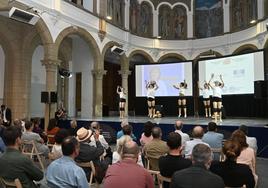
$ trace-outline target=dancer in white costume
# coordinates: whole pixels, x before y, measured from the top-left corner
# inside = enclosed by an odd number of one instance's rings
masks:
[[[200,91],[201,90],[203,98],[203,102],[205,110],[205,117],[211,117],[211,111],[210,96],[209,92],[210,90],[210,86],[205,80],[203,87],[204,88],[200,87],[200,83],[198,81],[198,86]]]
[[[147,92],[147,99],[148,111],[148,115],[151,119],[152,118],[155,116],[155,93],[158,88],[158,86],[156,82],[155,81],[151,81],[147,82],[145,79],[145,81]]]
[[[185,80],[183,81],[185,82],[182,82],[176,85],[173,85],[173,87],[179,90],[178,108],[178,117],[181,117],[182,108],[183,110],[185,119],[187,116],[187,110],[186,101],[185,92],[187,88],[187,84]]]
[[[120,97],[119,104],[120,119],[124,118],[125,116],[125,109],[126,97],[126,93],[124,88],[120,86],[117,86],[117,93],[119,96]]]

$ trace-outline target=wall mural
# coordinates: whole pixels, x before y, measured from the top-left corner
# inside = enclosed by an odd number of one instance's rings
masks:
[[[220,0],[196,0],[195,3],[195,36],[196,38],[200,38],[211,37],[223,34],[223,10],[222,1]]]
[[[124,1],[120,0],[107,0],[107,16],[111,16],[112,18],[111,22],[114,24],[123,28],[124,26],[124,13],[125,5]]]
[[[187,37],[187,16],[185,7],[181,6],[177,6],[172,9],[168,6],[166,5],[162,5],[159,9],[159,35],[160,35],[162,39],[186,39]]]
[[[232,0],[231,2],[230,11],[231,27],[231,31],[236,31],[244,29],[250,27],[251,23],[249,22],[252,20],[257,19],[257,0]]]
[[[140,36],[147,37],[152,37],[153,29],[153,16],[152,9],[151,5],[146,2],[143,2],[140,4],[139,5],[137,0],[131,0],[130,3],[130,30],[131,32]]]

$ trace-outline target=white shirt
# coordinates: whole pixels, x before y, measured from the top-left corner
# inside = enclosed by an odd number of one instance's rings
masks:
[[[120,93],[119,91],[119,95],[121,99],[126,99],[126,94],[125,93],[121,91]]]
[[[179,96],[185,96],[185,93],[186,89],[182,87],[182,88],[179,89]]]
[[[109,147],[109,145],[105,139],[103,135],[99,135],[99,140],[104,149],[108,149]],[[92,141],[88,144],[95,147],[96,147],[96,142],[94,136],[91,136],[90,140]]]
[[[156,91],[155,87],[153,88],[148,88],[147,91],[147,98],[155,98],[155,91]]]
[[[202,91],[202,95],[204,99],[209,99],[210,95],[209,94],[209,89],[203,89]]]
[[[192,151],[195,145],[200,144],[204,144],[208,146],[209,148],[210,146],[206,143],[204,142],[200,139],[194,138],[195,139],[186,142],[185,144],[184,155],[185,153],[185,158],[190,158],[192,153]]]
[[[217,86],[213,88],[213,97],[223,98],[222,97],[222,88],[218,86]]]
[[[190,138],[188,134],[184,133],[180,130],[175,130],[175,132],[181,135],[181,144],[184,148],[186,141],[190,141]]]
[[[257,141],[255,137],[250,137],[246,136],[246,141],[250,148],[252,148],[255,152],[256,153],[258,148],[257,145]]]
[[[121,160],[121,157],[116,150],[115,152],[114,150],[112,160],[112,164],[113,164]],[[137,164],[143,167],[144,167],[142,161],[142,160],[140,153],[138,159]]]

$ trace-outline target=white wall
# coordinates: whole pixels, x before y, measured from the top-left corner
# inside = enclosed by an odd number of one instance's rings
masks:
[[[35,50],[33,54],[32,60],[31,77],[31,98],[30,96],[31,102],[30,100],[31,108],[31,117],[43,117],[45,112],[45,107],[43,103],[41,103],[41,92],[46,90],[46,73],[45,68],[46,67],[42,66],[41,61],[44,57],[44,50],[42,46],[38,46]]]
[[[72,59],[73,57],[70,67],[72,68],[71,71],[73,74],[81,72],[82,74],[82,94],[81,99],[82,103],[81,106],[81,117],[84,118],[88,118],[92,116],[93,110],[93,78],[91,72],[91,71],[93,67],[93,57],[89,47],[87,43],[82,39],[78,37],[73,37],[73,46]],[[69,116],[75,116],[75,76],[74,76],[70,78],[69,85]]]
[[[4,92],[4,79],[5,73],[4,75],[5,71],[5,55],[3,50],[0,44],[0,104],[4,103],[3,102]]]

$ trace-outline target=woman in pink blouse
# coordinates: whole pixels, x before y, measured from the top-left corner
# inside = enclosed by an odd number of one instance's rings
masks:
[[[140,141],[142,148],[143,148],[145,144],[149,143],[153,138],[151,134],[152,133],[152,129],[154,126],[154,124],[152,122],[148,121],[144,124],[144,131],[141,136]]]

